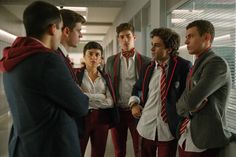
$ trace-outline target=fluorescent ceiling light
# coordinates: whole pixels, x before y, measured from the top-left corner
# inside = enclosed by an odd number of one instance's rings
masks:
[[[102,41],[104,37],[103,35],[91,35],[87,36],[89,35],[83,35],[82,33],[83,37],[82,36],[81,41],[85,40],[88,41],[92,41],[90,40],[97,41]]]
[[[219,36],[214,38],[214,41],[229,40],[230,38],[230,34],[226,34],[226,35]]]
[[[1,29],[0,30],[0,39],[6,42],[12,43],[16,38],[18,36],[16,36]]]
[[[65,6],[61,5],[63,6],[57,6],[58,9],[67,9],[72,10],[78,12],[87,12],[88,10],[88,8],[86,7],[71,7]]]
[[[177,10],[173,10],[172,13],[175,14],[199,14],[203,12],[205,10],[198,10],[192,9],[194,10],[180,9],[175,9]]]
[[[186,19],[176,18],[172,18],[171,21],[171,23],[181,23],[186,21]]]

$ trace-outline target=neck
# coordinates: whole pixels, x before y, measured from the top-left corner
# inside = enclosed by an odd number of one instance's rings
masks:
[[[122,47],[122,51],[126,52],[127,51],[131,51],[135,48],[134,47],[130,48],[124,49]]]
[[[86,68],[89,74],[97,74],[98,70],[97,71],[97,67],[92,67],[86,66]]]
[[[208,46],[208,47],[204,49],[199,53],[195,55],[196,57],[197,58],[198,58],[203,54],[207,52],[211,47],[212,46]]]
[[[156,60],[157,63],[162,64],[167,62],[167,60],[171,57],[168,56],[167,58],[160,60]]]
[[[41,38],[40,39],[36,39],[44,45],[42,46],[44,46],[50,49],[53,49],[53,45],[50,37],[45,35]]]
[[[67,52],[69,52],[70,48],[68,44],[64,41],[61,41],[62,46],[63,45]]]

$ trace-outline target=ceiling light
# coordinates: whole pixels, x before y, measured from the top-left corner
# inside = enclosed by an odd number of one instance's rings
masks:
[[[198,10],[192,9],[194,10],[180,9],[175,9],[177,10],[173,10],[172,13],[175,14],[192,14],[190,13],[195,14],[199,14],[203,12],[205,10]]]
[[[229,40],[230,38],[230,34],[226,34],[226,35],[219,36],[214,38],[214,41],[216,41]]]
[[[87,12],[88,10],[88,8],[86,7],[75,7],[61,6],[57,6],[58,9],[67,9],[72,10],[78,12]]]
[[[1,29],[0,30],[0,39],[6,42],[11,43],[15,40],[17,36],[16,36]]]
[[[176,18],[174,19],[173,17],[171,20],[171,23],[181,23],[186,21],[186,19]]]

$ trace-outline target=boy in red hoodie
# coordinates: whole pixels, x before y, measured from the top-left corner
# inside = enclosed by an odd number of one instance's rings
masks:
[[[62,23],[60,12],[56,7],[46,2],[39,1],[35,1],[26,8],[23,16],[23,20],[26,31],[26,37],[18,37],[11,46],[4,49],[3,57],[0,61],[0,71],[3,72],[3,81],[6,94],[13,120],[13,124],[9,141],[9,157],[81,157],[77,126],[73,119],[87,114],[88,110],[88,98],[80,90],[77,86],[64,62],[55,52],[60,42]]]

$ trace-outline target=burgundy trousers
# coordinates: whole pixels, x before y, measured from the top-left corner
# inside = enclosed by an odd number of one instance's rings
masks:
[[[210,149],[205,150],[207,151],[199,152],[187,152],[183,150],[180,146],[178,146],[179,156],[180,157],[218,157],[220,150],[220,148]]]
[[[113,128],[111,130],[112,141],[114,146],[115,153],[115,157],[125,157],[126,155],[126,146],[128,130],[129,128],[132,137],[134,153],[135,157],[140,157],[140,137],[136,129],[137,123],[136,119],[133,117],[131,111],[127,109],[128,110],[119,108],[120,118],[120,123]]]
[[[90,110],[88,114],[85,119],[85,132],[84,136],[80,139],[81,150],[82,156],[84,156],[86,148],[89,139],[90,137],[91,145],[91,157],[104,157],[107,140],[109,125],[107,124],[108,120],[108,116],[104,114],[105,113],[100,110]]]
[[[177,144],[177,140],[168,141],[166,142],[149,140],[149,139],[142,138],[141,151],[141,157],[174,157],[176,156]]]

